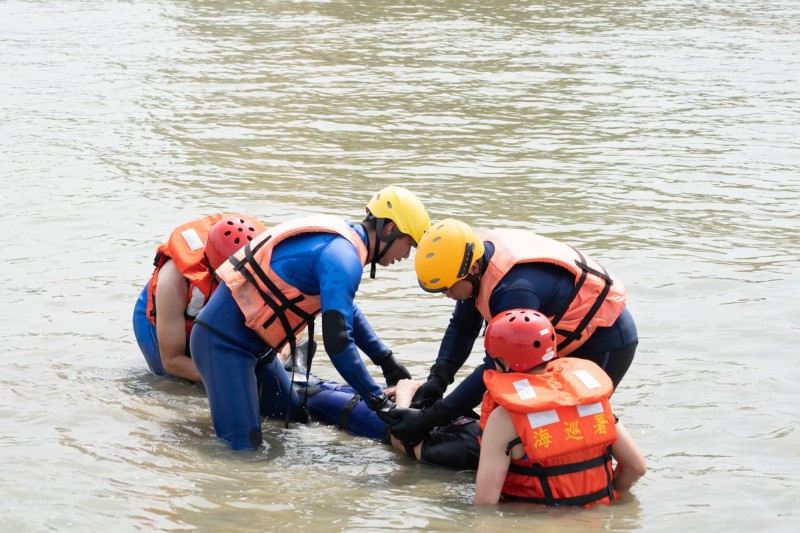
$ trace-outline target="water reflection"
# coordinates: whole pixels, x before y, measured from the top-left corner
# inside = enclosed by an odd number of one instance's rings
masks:
[[[565,530],[694,528],[781,530],[796,516],[792,487],[797,486],[797,368],[784,362],[797,336],[795,259],[798,243],[800,186],[796,71],[800,69],[796,2],[703,0],[689,4],[663,0],[531,3],[484,1],[374,2],[180,1],[165,3],[0,2],[0,69],[3,73],[0,174],[5,193],[2,301],[6,312],[0,342],[4,362],[0,403],[5,416],[3,514],[12,530],[75,529],[328,530]],[[252,213],[270,224],[319,211],[358,221],[372,192],[399,182],[421,195],[435,220],[454,215],[480,228],[524,227],[573,243],[595,256],[624,280],[642,338],[636,362],[615,396],[616,405],[645,451],[652,469],[621,505],[586,512],[508,507],[483,511],[471,508],[473,475],[420,467],[385,446],[319,426],[265,425],[266,448],[248,456],[233,454],[213,437],[203,389],[149,377],[129,330],[133,300],[150,272],[153,249],[176,224],[204,213],[229,210]],[[449,300],[419,292],[410,263],[402,263],[363,283],[359,303],[376,328],[416,376],[425,376],[452,308]],[[459,378],[481,360],[477,349]],[[318,370],[336,375],[322,360]]]

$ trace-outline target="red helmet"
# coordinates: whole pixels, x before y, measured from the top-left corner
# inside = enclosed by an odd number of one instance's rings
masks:
[[[215,270],[231,256],[266,228],[259,221],[238,216],[231,216],[220,220],[210,229],[205,248],[205,252],[211,268]]]
[[[487,353],[494,359],[501,358],[507,363],[509,371],[523,372],[540,364],[551,360],[557,357],[555,330],[549,319],[539,312],[529,309],[514,309],[497,314],[490,322],[486,330],[484,343]]]

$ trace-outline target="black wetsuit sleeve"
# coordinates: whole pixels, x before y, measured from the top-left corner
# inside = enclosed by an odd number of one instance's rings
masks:
[[[483,323],[483,318],[475,306],[473,300],[459,301],[456,305],[442,340],[436,362],[439,368],[444,370],[452,379],[470,355]]]
[[[442,400],[442,405],[447,411],[455,416],[461,415],[465,415],[470,412],[481,404],[486,388],[483,379],[484,370],[488,367],[486,361],[474,369],[472,373],[468,376]],[[489,368],[494,368],[493,361],[488,360]]]

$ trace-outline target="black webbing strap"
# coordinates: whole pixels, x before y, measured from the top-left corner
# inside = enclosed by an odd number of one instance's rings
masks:
[[[545,467],[538,463],[529,466],[517,464],[513,464],[509,465],[509,473],[517,474],[536,477],[541,477],[545,476],[550,477],[575,473],[597,467],[603,465],[608,459],[608,455],[604,454],[597,457],[575,463]]]
[[[300,324],[297,328],[292,328],[286,315],[286,311],[291,311],[306,322],[312,319],[315,315],[306,312],[300,308],[296,304],[304,299],[303,294],[293,299],[288,299],[270,279],[255,259],[254,255],[272,236],[268,236],[254,247],[248,242],[244,247],[245,257],[240,261],[231,259],[235,271],[241,273],[246,280],[254,286],[263,300],[273,311],[272,316],[261,325],[264,329],[268,328],[275,319],[279,320],[285,333],[284,341],[278,344],[288,341],[292,354],[296,348],[296,333],[304,324]],[[256,280],[256,276],[272,294],[263,291]],[[251,266],[252,272],[245,267]]]
[[[613,501],[613,483],[612,474],[608,467],[608,463],[611,459],[611,446],[609,445],[603,454],[597,457],[575,463],[545,467],[538,463],[527,466],[513,463],[509,465],[508,473],[535,477],[539,479],[544,496],[543,498],[514,496],[503,494],[503,499],[517,501],[522,501],[552,505],[568,505],[577,506],[586,505],[607,496]],[[597,468],[602,466],[606,474],[606,486],[601,489],[590,494],[572,497],[558,498],[553,497],[553,493],[548,478],[562,475],[571,474]]]
[[[350,417],[353,411],[361,400],[360,396],[358,394],[354,394],[346,404],[341,414],[338,427],[343,430],[347,430],[349,422]]]
[[[507,446],[505,454],[509,456],[512,449],[515,446],[522,443],[522,441],[520,437],[518,435],[518,437],[510,441]]]
[[[560,351],[573,342],[581,338],[582,333],[600,309],[610,291],[613,281],[607,270],[601,266],[602,272],[590,267],[587,263],[584,255],[577,249],[569,245],[579,257],[574,263],[581,269],[581,274],[563,308],[557,313],[556,313],[551,321],[555,329],[556,333],[565,338],[557,345],[557,351]],[[604,286],[601,292],[595,300],[592,306],[575,329],[572,331],[556,328],[557,325],[567,312],[575,299],[579,293],[587,278],[589,273],[604,280]]]
[[[590,494],[572,497],[556,498],[548,498],[525,497],[504,494],[500,495],[503,501],[516,501],[548,505],[563,506],[581,506],[593,503],[609,495],[608,488],[603,488]],[[611,493],[613,500],[613,489]]]

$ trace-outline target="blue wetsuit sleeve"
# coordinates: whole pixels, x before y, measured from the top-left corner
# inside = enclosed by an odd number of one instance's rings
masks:
[[[453,377],[466,361],[471,353],[475,341],[480,333],[483,318],[475,306],[473,300],[465,300],[457,303],[442,340],[436,362],[439,368],[444,370],[449,376]]]
[[[328,353],[334,366],[343,378],[366,400],[384,395],[382,389],[372,378],[362,360],[354,341],[353,327],[356,310],[354,300],[363,272],[363,266],[353,245],[343,237],[338,237],[331,240],[329,244],[323,248],[316,262],[316,270],[319,281],[321,306],[322,315],[329,311],[334,311],[340,314],[344,321],[343,327],[345,331],[325,332],[326,325],[323,319],[323,339],[327,334],[340,335],[346,334],[346,342],[343,348],[335,353]]]
[[[353,332],[354,340],[358,348],[363,352],[376,364],[386,355],[389,349],[379,338],[357,305],[353,305]]]
[[[379,398],[383,396],[383,389],[377,385],[367,370],[354,344],[351,344],[344,350],[336,354],[331,354],[330,358],[334,366],[339,373],[356,392],[369,403],[369,398]]]

